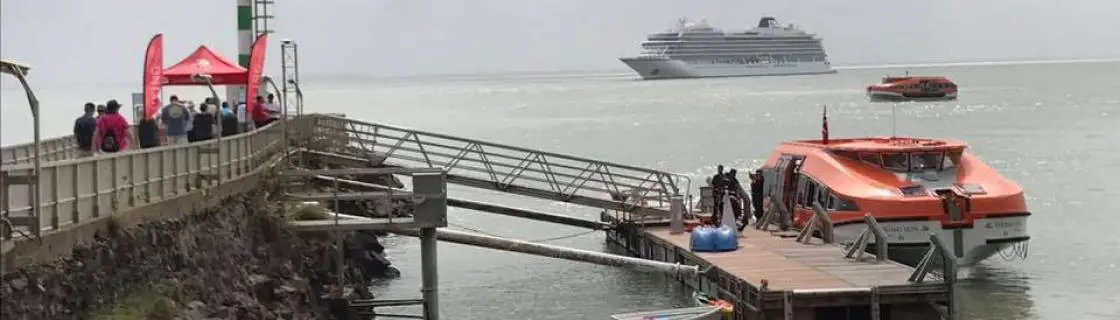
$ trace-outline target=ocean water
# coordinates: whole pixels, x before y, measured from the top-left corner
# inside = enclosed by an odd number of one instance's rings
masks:
[[[862,88],[887,74],[902,74],[905,69],[847,69],[833,75],[642,81],[627,73],[501,76],[380,80],[361,83],[305,83],[308,112],[342,112],[353,118],[701,176],[710,174],[715,164],[754,169],[780,141],[819,137],[821,105],[828,105],[831,136],[904,135],[963,139],[992,167],[1024,186],[1032,212],[1030,255],[1025,261],[1005,261],[998,256],[963,272],[968,278],[962,283],[965,319],[1120,319],[1120,237],[1115,236],[1120,168],[1120,101],[1120,62],[910,68],[912,73],[950,76],[962,89],[958,102],[885,104],[868,102]],[[604,319],[616,313],[687,305],[689,292],[664,276],[445,243],[439,245],[441,313],[445,319]],[[453,227],[528,240],[577,235],[549,243],[585,249],[604,250],[604,235],[526,220],[451,209]],[[46,114],[64,114],[67,121],[44,121],[44,137],[65,133],[84,100],[127,99],[130,88],[45,88],[39,91]],[[391,260],[404,272],[402,278],[375,284],[381,298],[420,297],[419,247],[416,239],[391,237],[386,240]],[[454,195],[597,220],[597,210],[460,188],[448,189]],[[28,116],[16,91],[4,90],[1,140],[6,144],[28,140]],[[173,88],[167,92],[203,99],[203,90]],[[418,312],[404,307],[399,313]]]

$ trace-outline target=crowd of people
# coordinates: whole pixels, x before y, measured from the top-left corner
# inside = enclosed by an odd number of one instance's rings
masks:
[[[730,201],[731,213],[739,223],[738,227],[741,232],[749,224],[751,215],[744,213],[744,209],[753,211],[753,216],[756,220],[761,218],[763,201],[763,177],[760,169],[748,174],[750,180],[749,193],[743,188],[737,177],[737,169],[731,169],[725,173],[723,165],[718,165],[715,175],[707,179],[712,189],[713,201],[713,212],[710,223],[717,225],[721,223],[724,212],[724,200]],[[748,202],[751,206],[745,206]]]
[[[268,94],[267,98],[257,95],[253,103],[259,106],[249,113],[247,103],[241,102],[235,108],[230,106],[228,102],[217,103],[213,98],[208,98],[196,106],[193,101],[183,101],[173,94],[170,98],[169,103],[160,110],[154,118],[141,120],[134,135],[140,148],[147,148],[165,145],[178,145],[213,139],[218,134],[224,137],[241,133],[266,126],[281,117],[280,107],[276,104],[274,94]],[[121,104],[115,100],[110,100],[103,105],[95,105],[91,102],[84,104],[84,114],[76,119],[73,131],[76,147],[81,158],[101,153],[113,153],[127,150],[133,143],[134,133],[130,130],[131,124],[120,112]]]

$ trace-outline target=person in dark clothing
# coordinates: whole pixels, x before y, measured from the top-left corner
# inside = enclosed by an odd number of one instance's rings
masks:
[[[723,165],[718,165],[716,174],[711,179],[713,199],[713,206],[712,223],[716,225],[720,225],[720,220],[723,208],[723,201],[728,183],[725,173],[723,172],[724,168]]]
[[[736,221],[743,219],[743,198],[746,193],[742,191],[742,187],[740,183],[737,179],[737,169],[730,169],[726,177],[727,185],[726,190],[727,196],[731,203],[731,207]],[[747,222],[744,222],[744,227]]]
[[[197,141],[203,141],[215,138],[214,137],[215,116],[208,111],[210,105],[204,103],[199,106],[199,111],[194,118],[192,128],[188,134],[188,140],[192,142]]]
[[[239,122],[236,116],[232,111],[229,106],[227,102],[223,102],[221,112],[219,112],[220,116],[219,121],[222,127],[221,132],[222,137],[230,136],[238,134],[240,129]]]
[[[155,119],[142,118],[137,125],[137,132],[140,148],[148,148],[160,146],[159,128]]]
[[[87,157],[93,155],[93,138],[96,131],[97,122],[95,116],[95,104],[87,102],[84,106],[84,114],[75,120],[73,132],[78,153],[78,157]]]
[[[754,172],[750,177],[750,185],[751,201],[753,206],[755,219],[761,219],[763,213],[763,195],[764,183],[761,169]]]

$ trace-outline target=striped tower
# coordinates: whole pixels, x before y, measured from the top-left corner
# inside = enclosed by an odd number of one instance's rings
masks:
[[[241,67],[248,68],[249,62],[250,51],[253,39],[252,29],[253,23],[253,0],[237,0],[237,18],[238,40],[238,62]],[[239,86],[229,86],[227,90],[227,101],[240,101],[246,88],[243,84]]]

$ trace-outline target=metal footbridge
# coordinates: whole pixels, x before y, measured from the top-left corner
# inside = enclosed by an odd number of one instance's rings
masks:
[[[691,182],[688,177],[667,172],[465,138],[349,119],[336,116],[323,115],[312,118],[303,124],[311,126],[296,130],[325,141],[308,143],[314,148],[305,154],[315,160],[351,167],[365,165],[378,166],[444,168],[448,173],[448,182],[459,185],[548,200],[572,203],[607,210],[615,210],[643,216],[669,217],[668,208],[671,198],[689,190]],[[334,145],[339,146],[325,151],[319,146]],[[336,141],[347,141],[343,145]]]

